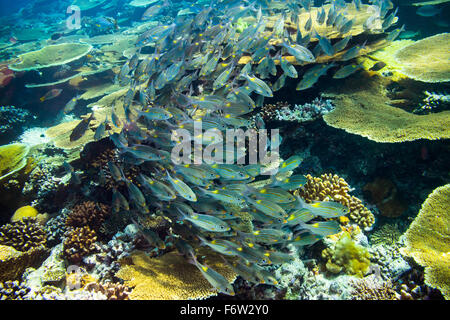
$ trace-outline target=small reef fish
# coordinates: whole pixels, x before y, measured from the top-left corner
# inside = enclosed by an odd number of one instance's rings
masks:
[[[86,131],[89,127],[90,122],[94,119],[94,113],[91,113],[91,115],[89,117],[82,120],[80,122],[72,131],[72,132],[69,137],[70,141],[75,141],[79,139],[84,135]]]
[[[368,70],[373,71],[378,71],[382,69],[386,66],[386,63],[382,62],[383,61],[379,61],[377,62]]]
[[[435,7],[437,6],[431,5],[425,5],[416,10],[416,14],[425,17],[432,17],[441,13],[442,11],[442,9]]]
[[[354,73],[360,69],[361,69],[364,67],[360,64],[351,64],[344,66],[337,70],[333,76],[334,79],[342,79],[347,77]]]
[[[76,96],[69,100],[65,106],[64,105],[63,112],[65,114],[67,114],[74,110],[75,107],[79,98],[79,96]]]
[[[46,94],[40,98],[41,103],[42,102],[47,101],[53,99],[57,97],[61,94],[63,90],[61,89],[53,89],[49,91]]]

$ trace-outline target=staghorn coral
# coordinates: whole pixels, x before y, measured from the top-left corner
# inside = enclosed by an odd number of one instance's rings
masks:
[[[66,238],[64,241],[64,256],[70,263],[74,264],[78,264],[82,261],[83,257],[96,252],[98,248],[96,244],[97,239],[96,232],[92,230],[87,226],[74,228],[66,232]]]
[[[448,184],[437,188],[430,194],[422,205],[421,209],[405,234],[406,242],[406,247],[401,248],[401,252],[406,255],[414,258],[416,262],[425,268],[425,283],[431,287],[440,289],[446,299],[450,299],[450,212],[450,184]]]
[[[0,229],[0,244],[12,247],[19,251],[24,252],[34,248],[40,247],[46,245],[46,235],[45,231],[40,224],[36,222],[36,219],[30,218],[23,218],[25,219],[9,224],[3,225]]]
[[[391,143],[410,141],[421,139],[435,140],[450,138],[450,128],[448,124],[450,120],[450,111],[420,115],[410,113],[402,109],[391,106],[391,100],[386,96],[386,92],[382,78],[377,76],[369,77],[360,74],[340,82],[338,89],[332,89],[338,94],[324,94],[324,96],[332,98],[335,109],[331,112],[323,116],[324,121],[330,126],[365,137],[373,141]]]
[[[343,271],[348,274],[355,275],[362,278],[368,270],[370,265],[370,255],[368,250],[352,241],[351,237],[347,232],[343,232],[338,240],[332,248],[327,248],[322,251],[322,257],[326,259],[327,261],[325,266],[326,270],[334,274],[337,274]]]
[[[319,201],[336,201],[348,207],[350,211],[349,217],[359,225],[364,228],[368,228],[374,223],[375,219],[373,215],[362,203],[362,201],[354,196],[349,195],[350,188],[347,182],[342,178],[336,175],[328,174],[323,174],[319,177],[313,177],[309,174],[305,176],[308,180],[306,184],[300,189],[294,192],[304,198],[306,202]]]
[[[442,33],[420,40],[401,49],[395,54],[395,60],[402,65],[401,72],[407,76],[415,80],[434,83],[437,82],[445,82],[450,81],[450,65],[448,62],[450,58],[450,33]]]
[[[353,289],[352,294],[352,299],[355,300],[399,300],[398,295],[394,289],[392,282],[390,280],[386,281],[380,281],[369,279],[362,279],[364,280],[353,281],[352,284]]]
[[[93,201],[85,201],[76,205],[75,205],[69,214],[66,220],[66,227],[78,227],[89,226],[93,230],[98,231],[102,224],[110,213],[110,207],[107,205],[101,203],[97,203]]]
[[[264,104],[261,109],[259,113],[265,122],[266,121],[270,121],[275,119],[277,114],[277,111],[285,108],[289,109],[291,105],[288,102],[278,101],[277,102],[269,104]]]
[[[6,281],[2,283],[0,281],[0,300],[27,300],[26,296],[30,290],[30,288],[29,288],[18,281],[17,280],[15,281]]]
[[[123,261],[122,267],[116,275],[125,281],[125,285],[134,288],[129,297],[133,300],[153,300],[158,299],[163,300],[186,299],[203,299],[215,295],[215,291],[211,287],[209,283],[195,266],[186,263],[185,258],[174,252],[170,252],[159,257],[155,258],[150,258],[143,252],[137,251],[130,256],[131,264],[127,264]],[[218,254],[208,251],[206,258],[206,264],[224,276],[228,281],[233,282],[237,275],[228,268]]]

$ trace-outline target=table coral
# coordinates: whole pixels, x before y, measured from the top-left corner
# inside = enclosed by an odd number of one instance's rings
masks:
[[[149,258],[144,252],[138,251],[131,255],[132,264],[123,264],[116,276],[124,280],[126,286],[135,287],[130,295],[130,299],[139,300],[154,300],[203,299],[214,295],[217,293],[196,267],[187,263],[184,257],[174,252],[167,253],[157,258]],[[206,264],[224,276],[228,281],[233,282],[237,275],[228,268],[218,254],[209,251],[206,260]]]
[[[413,257],[416,262],[425,267],[425,283],[431,287],[440,289],[446,299],[450,299],[450,198],[450,184],[448,184],[437,188],[431,193],[422,205],[421,209],[405,234],[406,240],[406,247],[401,249],[402,253],[408,256]]]
[[[344,81],[339,85],[338,94],[324,94],[325,97],[331,97],[335,106],[333,111],[323,116],[323,118],[328,125],[337,128],[342,129],[350,133],[356,134],[377,142],[395,143],[399,142],[412,141],[420,139],[434,140],[450,138],[450,126],[448,126],[450,119],[450,111],[445,111],[424,115],[418,115],[390,105],[391,101],[387,96],[383,81],[380,77],[376,76],[370,78],[358,77],[354,76]]]
[[[30,149],[27,145],[17,143],[15,144],[11,144],[0,146],[0,181],[7,177],[17,172],[25,167],[27,163],[27,156]]]
[[[395,54],[395,59],[402,64],[402,73],[415,80],[434,83],[439,82],[446,82],[450,81],[450,66],[449,62],[450,56],[450,33],[442,33],[420,40],[401,49]]]
[[[309,174],[305,176],[308,180],[306,184],[300,189],[296,191],[305,201],[309,203],[313,201],[337,201],[350,209],[349,217],[359,225],[364,228],[370,227],[375,221],[373,214],[363,205],[361,200],[354,196],[349,195],[350,188],[347,182],[342,178],[336,175],[328,174],[323,174],[319,177],[313,177]]]
[[[66,43],[47,46],[39,50],[25,53],[19,56],[20,62],[10,65],[9,68],[14,71],[27,71],[40,69],[49,67],[65,65],[66,64],[79,59],[89,53],[92,48],[92,46],[88,44],[76,43]]]

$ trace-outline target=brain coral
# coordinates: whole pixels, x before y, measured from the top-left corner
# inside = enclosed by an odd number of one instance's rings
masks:
[[[450,33],[442,33],[418,41],[398,51],[395,56],[396,61],[403,64],[402,73],[415,80],[434,83],[437,82],[445,82],[450,81]]]
[[[425,267],[425,283],[430,286],[439,289],[447,300],[450,298],[450,202],[450,184],[448,184],[437,188],[431,193],[422,205],[421,209],[405,234],[406,240],[406,247],[401,249],[402,253],[407,255],[413,257],[416,262]]]
[[[342,83],[347,88],[347,92],[334,95],[324,95],[333,98],[333,102],[336,107],[333,111],[323,116],[324,121],[329,125],[336,128],[342,129],[350,133],[356,134],[377,142],[392,143],[424,139],[433,140],[450,138],[450,111],[445,111],[423,115],[412,114],[402,109],[394,107],[390,105],[390,100],[386,95],[384,87],[379,77],[375,76],[370,79],[365,79],[360,76],[355,76]]]
[[[79,59],[87,54],[92,48],[92,46],[88,44],[78,43],[66,43],[47,46],[39,50],[25,53],[19,56],[20,62],[9,65],[9,68],[14,71],[26,71],[35,70],[43,68],[63,65]]]
[[[157,258],[150,258],[143,252],[137,251],[131,255],[132,264],[122,266],[116,276],[124,280],[126,286],[135,287],[129,296],[133,300],[158,300],[203,299],[217,294],[195,266],[188,263],[184,257],[174,252],[170,252]],[[228,281],[233,282],[237,275],[228,268],[218,254],[208,251],[206,260],[206,264],[224,276]]]

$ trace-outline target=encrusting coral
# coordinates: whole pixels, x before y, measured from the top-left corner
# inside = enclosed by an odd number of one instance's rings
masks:
[[[365,279],[357,281],[353,281],[352,284],[353,289],[352,294],[354,300],[399,300],[398,295],[394,289],[393,285],[391,281],[372,281]]]
[[[126,265],[126,261],[122,261],[122,267],[115,276],[125,281],[125,285],[134,288],[130,295],[130,299],[143,300],[167,300],[190,299],[203,299],[215,295],[216,293],[209,283],[195,266],[187,263],[184,257],[174,252],[170,252],[159,257],[155,258],[149,258],[144,252],[138,251],[131,255],[127,260],[131,259],[131,263]],[[208,251],[205,264],[212,268],[224,276],[228,281],[233,282],[237,275],[225,264],[218,254]]]
[[[306,177],[308,181],[303,187],[295,192],[299,195],[307,202],[309,203],[313,201],[335,201],[341,203],[350,209],[349,217],[359,225],[364,228],[370,227],[375,221],[373,214],[363,205],[361,200],[354,196],[349,195],[350,188],[347,182],[342,178],[336,175],[328,174],[323,174],[319,177],[312,177],[309,173]]]
[[[95,231],[91,229],[87,226],[70,229],[66,234],[66,238],[64,241],[64,256],[70,263],[75,264],[79,264],[82,260],[82,258],[97,251],[97,247],[96,243],[97,239],[97,236]]]
[[[31,249],[46,245],[46,233],[40,224],[37,223],[35,219],[31,218],[24,218],[23,220],[17,221],[10,224],[6,224],[0,227],[0,244],[12,247],[19,251],[27,251]]]
[[[18,251],[12,247],[8,246],[0,245],[0,281],[15,280],[20,279],[22,275],[26,268],[31,267],[37,267],[46,259],[48,251],[43,247],[39,247],[29,250],[25,252]]]
[[[450,184],[448,184],[437,188],[431,193],[422,205],[421,209],[405,234],[406,240],[406,247],[401,249],[402,253],[413,258],[419,264],[425,267],[425,283],[431,287],[439,289],[446,299],[450,299],[450,199]]]

